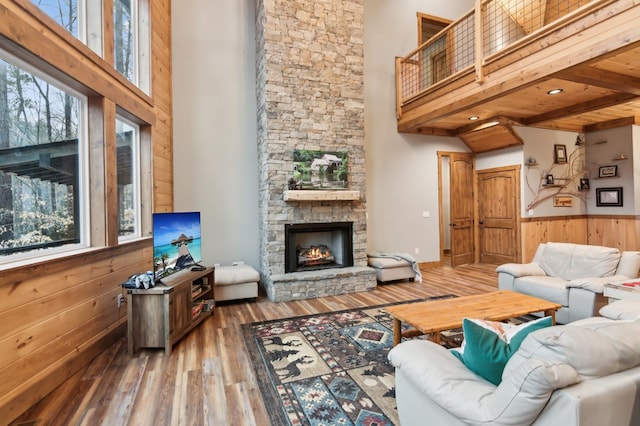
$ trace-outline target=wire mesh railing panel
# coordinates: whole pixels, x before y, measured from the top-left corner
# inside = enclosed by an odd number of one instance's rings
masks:
[[[581,7],[598,0],[488,0],[482,4],[482,52],[476,52],[475,9],[448,27],[442,32],[422,45],[411,54],[401,60],[399,70],[400,74],[399,97],[401,104],[413,98],[440,81],[473,66],[476,61],[476,55],[481,54],[485,58],[511,45],[530,34],[566,16]]]
[[[431,39],[410,56],[401,61],[401,97],[402,101],[409,99],[440,81],[473,64],[474,60],[474,24],[473,13],[452,25],[449,29],[435,38]]]
[[[483,44],[484,56],[488,56],[505,48],[524,37],[565,16],[582,6],[595,0],[491,0],[485,3],[483,14]]]
[[[475,60],[475,14],[469,14],[455,25],[452,30],[453,40],[453,60],[451,68],[453,74],[464,69],[474,64]]]

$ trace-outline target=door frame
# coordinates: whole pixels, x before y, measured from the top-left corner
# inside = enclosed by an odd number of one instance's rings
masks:
[[[476,155],[472,152],[446,151],[437,151],[438,159],[438,195],[439,229],[440,259],[440,265],[444,265],[444,226],[445,226],[443,214],[443,173],[442,158],[445,157],[451,158],[451,155],[469,154],[473,157],[473,217],[473,236],[474,258],[474,263],[479,263],[479,238],[477,189],[478,191],[476,163]],[[448,174],[447,178],[450,179]]]

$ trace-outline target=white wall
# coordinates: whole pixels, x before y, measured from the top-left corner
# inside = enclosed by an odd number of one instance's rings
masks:
[[[201,211],[203,222],[203,255],[205,264],[228,263],[239,259],[258,266],[258,187],[256,133],[254,0],[225,1],[221,0],[172,1],[175,189],[175,211]],[[405,55],[417,47],[417,11],[454,20],[473,8],[475,0],[401,0],[365,0],[365,132],[367,179],[368,250],[411,253],[421,262],[439,260],[439,235],[437,181],[437,151],[469,151],[458,138],[435,137],[401,134],[396,131],[394,57]],[[564,143],[569,151],[574,147],[576,133],[548,131],[530,128],[516,128],[525,141],[524,146],[478,155],[476,168],[483,169],[519,163],[532,155],[548,163],[552,161],[553,143]],[[607,186],[624,186],[624,208],[595,207],[594,188],[604,185],[604,180],[592,180],[587,205],[589,214],[635,214],[634,179],[639,180],[640,170],[634,170],[632,160],[619,164],[622,179],[607,181]],[[610,141],[604,148],[606,156],[592,151],[592,161],[608,163],[609,155],[621,150],[630,156],[634,153],[632,140],[639,140],[639,132],[634,125],[633,130],[613,130],[587,135],[587,144],[602,136]],[[534,216],[584,214],[582,202],[574,203],[574,208],[553,208],[550,201],[534,209]],[[422,211],[430,211],[431,218],[422,218]],[[523,213],[526,196],[523,178]]]
[[[635,174],[633,158],[634,152],[633,146],[634,126],[627,126],[619,128],[590,133],[586,135],[587,157],[587,168],[590,173],[590,186],[589,197],[587,201],[589,214],[598,215],[632,215],[636,213],[634,190],[639,186],[634,185]],[[603,206],[596,206],[596,192],[598,188],[615,188],[622,186],[623,206],[619,207]],[[599,166],[617,165],[617,177],[605,178],[599,178]],[[612,161],[619,154],[623,154],[629,159],[622,161]]]
[[[239,259],[258,266],[258,211],[255,80],[254,1],[193,0],[188,2],[172,0],[174,130],[175,211],[201,211],[203,223],[203,263],[228,263]],[[473,0],[450,2],[444,0],[391,2],[387,0],[365,0],[365,132],[367,156],[368,247],[370,251],[377,250],[414,253],[414,247],[421,249],[417,259],[423,261],[438,259],[437,150],[468,151],[458,139],[398,134],[396,130],[394,57],[404,55],[417,47],[417,11],[455,20],[473,7]],[[431,219],[421,218],[423,210],[431,211]]]
[[[556,178],[565,178],[578,174],[582,175],[585,167],[585,160],[586,146],[580,147],[575,145],[578,132],[555,131],[533,128],[515,127],[516,132],[520,135],[524,142],[524,148],[522,162],[526,162],[531,157],[535,158],[539,165],[532,167],[522,166],[522,191],[521,195],[522,209],[522,216],[533,217],[540,217],[574,215],[586,214],[588,209],[585,199],[589,194],[577,191],[578,179],[575,184],[570,184],[563,191],[571,191],[577,196],[573,196],[573,205],[569,207],[553,207],[553,196],[528,209],[526,209],[539,193],[542,197],[554,194],[557,188],[551,188],[541,189],[540,184],[547,174],[551,174]],[[565,145],[568,158],[573,156],[576,160],[572,174],[569,169],[569,164],[554,164],[554,148],[556,144]],[[562,180],[555,183],[564,183]]]
[[[434,0],[427,1],[409,0],[396,1],[382,0],[365,0],[365,133],[367,177],[368,251],[402,252],[412,254],[420,262],[439,260],[439,244],[437,151],[469,151],[458,138],[398,134],[395,106],[395,72],[394,57],[405,56],[417,47],[417,11],[454,20],[475,7],[473,0],[456,1]],[[430,211],[431,218],[422,218],[422,211]],[[420,254],[414,254],[417,247]]]
[[[258,267],[258,189],[256,127],[254,0],[221,1],[199,0],[184,1],[172,0],[173,83],[175,204],[175,211],[200,211],[202,219],[203,245],[203,264],[226,264],[239,259]]]

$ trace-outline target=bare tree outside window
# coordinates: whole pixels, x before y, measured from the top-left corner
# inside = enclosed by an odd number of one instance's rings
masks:
[[[0,60],[0,257],[22,252],[80,242],[79,198],[79,129],[81,100],[9,61]]]
[[[33,3],[46,13],[64,28],[77,38],[79,37],[78,26],[78,0],[32,0]]]
[[[115,63],[115,68],[131,82],[137,83],[135,76],[135,68],[136,49],[134,36],[135,32],[135,24],[134,3],[130,0],[114,0],[114,39],[115,45],[114,49]]]

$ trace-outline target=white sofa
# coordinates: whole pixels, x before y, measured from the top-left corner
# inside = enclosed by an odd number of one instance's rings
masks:
[[[558,303],[563,306],[556,314],[556,322],[563,324],[597,315],[599,309],[608,302],[603,295],[604,283],[624,281],[637,277],[640,269],[640,252],[630,251],[621,252],[615,248],[600,246],[550,242],[540,244],[531,263],[525,264],[510,263],[501,265],[497,268],[498,276],[498,287],[502,290],[510,290]]]
[[[640,424],[640,323],[632,321],[616,321],[603,318],[590,318],[572,324],[545,328],[531,333],[507,363],[502,375],[502,380],[497,386],[476,375],[447,349],[430,341],[414,340],[404,342],[390,350],[389,359],[395,368],[396,400],[401,426],[448,425],[499,425],[626,426]]]

